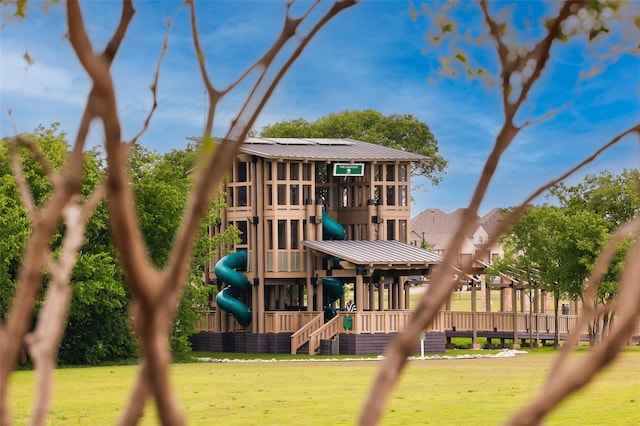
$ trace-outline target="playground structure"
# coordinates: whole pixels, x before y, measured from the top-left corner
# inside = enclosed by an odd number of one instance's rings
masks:
[[[306,353],[379,354],[393,337],[404,329],[410,318],[410,277],[429,277],[431,270],[440,263],[440,256],[410,243],[411,164],[429,161],[428,157],[350,139],[248,138],[236,159],[224,188],[227,195],[227,207],[222,222],[210,231],[212,235],[234,225],[241,231],[241,241],[220,257],[213,258],[205,267],[205,278],[219,289],[215,301],[200,323],[201,332],[191,337],[193,349],[221,352],[278,353]],[[424,335],[426,352],[442,352],[451,338],[468,334],[475,343],[478,336],[516,343],[533,324],[521,303],[521,312],[517,312],[516,288],[500,282],[501,312],[483,312],[475,307],[475,284],[473,312],[451,312],[447,305]],[[538,337],[545,338],[553,331],[553,319],[542,309],[534,311]],[[577,319],[576,312],[571,312],[560,325],[565,336]],[[345,287],[355,300],[355,312],[346,311]],[[487,295],[493,288],[479,280],[482,294]]]
[[[345,344],[358,343],[357,352],[374,340],[378,346],[392,337],[398,313],[408,311],[409,291],[405,283],[409,275],[426,275],[441,257],[408,243],[410,230],[411,166],[428,161],[429,157],[350,139],[248,138],[237,157],[225,186],[227,206],[222,222],[210,231],[212,235],[234,225],[241,231],[241,240],[224,255],[213,259],[206,267],[206,277],[219,291],[211,310],[201,325],[202,332],[192,339],[195,348],[203,347],[220,351],[257,352],[291,352],[293,347],[314,354],[319,348],[320,340],[340,339],[341,352],[349,353]],[[346,311],[345,288],[353,295],[356,309],[351,318],[360,313],[377,312],[381,321],[391,324],[379,333],[356,333],[355,328],[340,332]],[[444,348],[444,336],[438,338]]]

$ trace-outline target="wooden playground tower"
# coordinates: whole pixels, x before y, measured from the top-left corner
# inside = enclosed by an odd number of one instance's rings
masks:
[[[227,255],[212,260],[206,271],[219,290],[213,310],[201,328],[205,330],[193,338],[194,347],[217,351],[272,353],[301,351],[313,354],[325,343],[332,339],[339,353],[378,353],[395,333],[403,329],[409,318],[409,275],[429,275],[431,268],[440,262],[441,257],[408,243],[410,232],[411,169],[413,165],[429,161],[425,156],[350,139],[248,138],[236,159],[225,187],[227,206],[223,221],[213,232],[220,232],[232,224],[242,232],[241,240]],[[345,288],[353,297],[356,312],[346,312]],[[436,351],[444,349],[444,335],[435,332]]]
[[[237,157],[225,186],[228,208],[221,224],[212,233],[220,232],[232,224],[242,231],[241,241],[224,256],[212,259],[205,273],[219,291],[211,310],[200,323],[200,332],[191,338],[193,349],[219,352],[282,353],[323,353],[323,349],[342,354],[380,354],[391,339],[405,328],[410,319],[409,298],[410,276],[429,276],[431,269],[441,261],[439,256],[410,244],[410,173],[412,165],[429,161],[428,157],[349,139],[329,139],[249,138]],[[478,279],[479,295],[471,285],[472,303],[471,312],[454,312],[448,302],[425,332],[426,352],[442,352],[454,337],[470,338],[475,348],[480,337],[517,347],[524,340],[549,341],[556,327],[563,340],[578,324],[579,307],[572,304],[557,322],[548,309],[548,295],[536,293],[536,306],[529,310],[525,289],[504,278],[497,284]],[[490,293],[500,291],[499,312],[492,311]],[[355,302],[355,312],[347,311],[346,292]],[[640,342],[640,317],[635,325],[633,341]],[[480,262],[475,273],[482,276],[484,264]]]

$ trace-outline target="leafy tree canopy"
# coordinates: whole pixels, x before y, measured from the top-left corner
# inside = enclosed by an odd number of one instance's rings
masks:
[[[594,213],[586,211],[570,212],[566,209],[553,206],[541,206],[529,210],[512,228],[502,242],[505,248],[505,253],[513,257],[508,262],[525,272],[525,279],[535,279],[540,287],[557,295],[563,295],[572,299],[578,299],[582,293],[584,282],[588,276],[598,254],[604,245],[608,235],[606,220]]]
[[[560,184],[550,192],[558,200],[560,205],[574,212],[584,210],[593,212],[606,219],[611,230],[623,223],[637,217],[640,212],[640,172],[636,169],[628,170],[624,169],[621,174],[615,175],[608,171],[604,171],[598,175],[587,174],[581,183],[571,186]]]
[[[435,186],[439,184],[446,168],[448,161],[438,153],[438,142],[426,124],[410,114],[401,115],[397,114],[386,116],[375,110],[364,110],[360,111],[347,110],[337,113],[332,113],[313,122],[309,122],[302,118],[279,122],[272,125],[265,126],[260,133],[260,137],[330,138],[350,138],[424,155],[430,157],[431,161],[414,167],[413,174],[426,176]]]

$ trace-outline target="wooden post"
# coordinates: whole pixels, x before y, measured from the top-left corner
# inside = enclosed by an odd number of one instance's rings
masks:
[[[484,286],[486,291],[485,296],[485,302],[486,312],[492,312],[492,311],[491,289],[489,283],[488,283],[485,278]]]
[[[369,295],[369,307],[368,307],[371,311],[375,310],[375,284],[371,280],[368,285]]]
[[[319,311],[323,311],[323,288],[322,279],[319,279],[317,283],[316,290],[316,305]]]
[[[471,299],[472,321],[472,340],[471,349],[479,349],[480,347],[477,341],[477,317],[476,313],[477,309],[477,297],[476,282],[473,280],[471,280]]]
[[[410,302],[410,293],[411,295],[410,288],[410,283],[407,281],[404,286],[405,287],[404,291],[405,297],[405,304],[404,309],[411,309]]]
[[[520,349],[520,345],[518,342],[518,331],[517,316],[518,312],[517,307],[517,303],[516,284],[512,281],[511,285],[512,297],[512,302],[513,324],[513,342],[510,349]]]
[[[355,279],[356,277],[355,284],[355,288],[356,312],[363,312],[364,302],[364,297],[363,278],[362,274],[357,273]]]

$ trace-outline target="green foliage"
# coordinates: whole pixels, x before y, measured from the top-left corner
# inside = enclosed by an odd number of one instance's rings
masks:
[[[199,331],[195,323],[200,317],[199,313],[208,308],[208,304],[210,293],[215,287],[202,285],[199,283],[200,277],[192,277],[191,283],[185,285],[178,308],[177,308],[170,340],[170,347],[175,359],[179,360],[187,357],[191,350],[191,346],[188,338]]]
[[[608,171],[604,171],[597,175],[587,174],[581,183],[571,186],[561,184],[551,190],[551,194],[559,201],[560,205],[572,212],[584,210],[594,212],[608,221],[608,229],[613,230],[621,224],[637,217],[640,212],[640,172],[636,169],[629,170],[625,169],[619,175],[615,175]]]
[[[107,254],[84,255],[80,254],[71,279],[73,291],[67,327],[60,347],[59,360],[62,364],[85,365],[83,364],[95,365],[134,357],[136,353],[135,339],[129,327],[127,308],[129,297],[122,283],[122,277],[114,259]]]
[[[607,171],[602,172],[598,175],[586,175],[582,182],[572,186],[562,184],[552,190],[552,194],[570,215],[577,215],[585,211],[591,212],[601,218],[609,234],[613,233],[618,226],[637,217],[640,212],[640,172],[635,169],[632,170],[623,170],[620,174],[615,175]],[[613,298],[617,292],[617,281],[624,264],[625,259],[634,236],[629,236],[618,248],[610,266],[607,270],[598,290],[597,296],[599,302],[605,303]]]
[[[26,215],[26,211],[20,202],[14,180],[10,174],[0,176],[0,319],[5,319],[15,290],[18,271],[27,239],[30,233],[30,227]],[[4,162],[5,156],[0,153],[0,162]]]
[[[427,177],[435,186],[440,182],[448,161],[438,154],[438,143],[428,126],[412,115],[408,114],[402,115],[396,114],[385,116],[374,110],[366,110],[358,111],[346,110],[339,113],[332,113],[313,122],[308,122],[301,118],[276,123],[263,128],[260,135],[264,137],[328,138],[350,138],[424,155],[431,157],[431,161],[421,165],[414,165],[413,173]]]
[[[141,230],[148,248],[149,255],[156,266],[161,267],[166,263],[170,254],[176,233],[180,224],[193,181],[192,173],[197,163],[197,148],[191,145],[183,150],[175,150],[161,155],[140,146],[135,147],[129,160]],[[176,313],[170,337],[170,346],[175,358],[179,359],[190,351],[188,337],[198,331],[196,325],[199,311],[206,309],[212,287],[205,286],[203,278],[203,266],[216,251],[239,242],[239,230],[233,226],[224,232],[218,232],[210,239],[207,230],[210,225],[213,229],[221,223],[221,216],[226,207],[224,192],[220,192],[212,203],[210,210],[201,227],[195,244],[190,267],[189,281],[185,286]]]
[[[565,296],[571,299],[578,299],[582,293],[584,282],[607,238],[607,229],[604,219],[593,213],[585,211],[570,213],[566,209],[550,206],[544,206],[530,209],[512,228],[502,242],[505,252],[505,258],[502,262],[515,276],[519,276],[529,283],[535,282],[540,288],[553,293],[556,297]]]
[[[18,273],[27,239],[31,231],[30,225],[26,215],[26,211],[21,201],[13,174],[9,152],[8,140],[2,140],[0,147],[0,276],[0,318],[4,318],[7,314],[17,282]],[[32,132],[24,137],[35,141],[42,154],[54,170],[59,171],[64,163],[68,146],[65,133],[58,128],[60,124],[54,123],[48,129],[41,125]],[[49,196],[52,187],[49,179],[45,174],[40,164],[34,160],[31,152],[25,148],[18,147],[17,150],[27,185],[31,191],[34,203],[39,207],[45,203]],[[54,247],[58,246],[60,234],[58,233],[53,240]]]
[[[104,201],[97,208],[87,224],[85,245],[81,249],[71,282],[73,290],[69,317],[59,354],[61,364],[98,364],[128,359],[135,355],[135,341],[129,327],[127,309],[130,299],[110,240],[108,212]],[[142,232],[152,260],[159,268],[167,261],[192,183],[192,174],[196,161],[196,149],[192,146],[161,155],[136,145],[130,156],[131,173]],[[203,284],[203,266],[213,252],[239,242],[239,232],[235,227],[224,233],[217,233],[213,239],[208,238],[207,226],[220,225],[222,212],[226,207],[224,194],[220,193],[212,205],[195,245],[190,271],[190,284],[186,286],[177,310],[170,343],[176,359],[189,351],[188,336],[194,333],[198,311],[206,308],[212,288]],[[7,142],[2,140],[0,150],[0,319],[6,316],[15,290],[17,276],[30,228],[12,173]],[[65,134],[54,124],[47,128],[40,126],[31,134],[25,136],[34,141],[55,170],[62,170],[69,148]],[[23,165],[26,180],[37,206],[42,206],[50,196],[52,187],[49,179],[27,149],[19,148],[19,157]],[[85,197],[105,178],[103,160],[98,150],[88,150],[85,155],[81,192]],[[59,254],[63,225],[52,241],[51,251]]]

